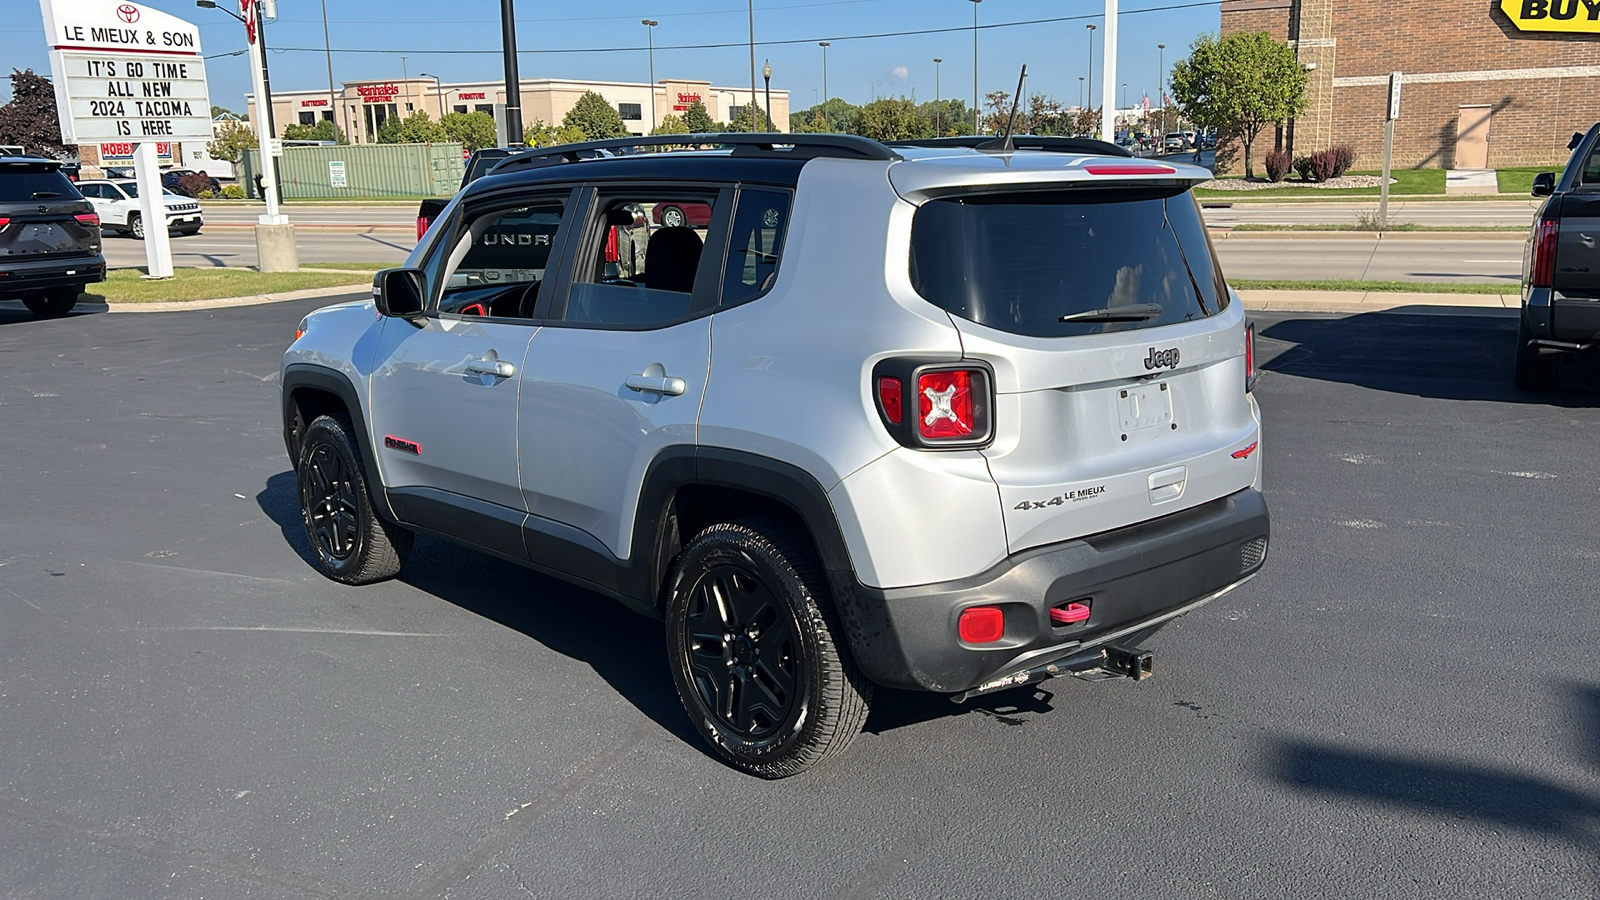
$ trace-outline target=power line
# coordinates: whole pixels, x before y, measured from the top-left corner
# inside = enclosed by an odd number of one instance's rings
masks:
[[[489,24],[498,25],[500,20],[469,20],[460,19],[446,22],[414,20],[373,21],[369,20],[331,20],[332,24],[349,24],[366,26],[413,25],[478,25]],[[555,17],[547,18],[517,18],[517,24],[532,24],[637,19],[640,15],[618,15],[610,16]],[[763,6],[762,12],[882,2],[887,0],[825,0],[825,2],[802,3],[777,6]],[[656,14],[660,19],[670,19],[738,13],[743,14],[748,11],[745,7],[736,8]],[[306,20],[278,19],[277,22],[304,24],[320,24],[322,20]],[[749,46],[747,41],[739,46]]]
[[[772,46],[810,44],[823,40],[838,42],[951,33],[971,33],[972,26],[949,27],[828,37],[756,41],[757,46]],[[427,48],[388,49],[334,48],[334,53],[371,54],[500,55],[502,51],[493,49],[451,50]],[[997,29],[1077,21],[1101,18],[1102,14],[1095,13],[979,25],[979,30]],[[559,48],[518,50],[519,55],[537,55],[579,53],[646,52],[646,47],[621,47]],[[1132,15],[1221,5],[1224,0],[1197,0],[1193,2],[1122,11],[1120,15]],[[654,50],[704,50],[748,47],[750,42],[746,41],[656,46]],[[281,52],[325,52],[325,48],[277,47],[272,49]]]

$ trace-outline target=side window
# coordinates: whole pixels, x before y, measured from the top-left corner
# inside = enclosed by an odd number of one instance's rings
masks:
[[[1584,165],[1581,178],[1581,183],[1586,186],[1595,185],[1600,185],[1600,143],[1590,153]]]
[[[552,260],[566,204],[564,200],[551,198],[513,209],[489,212],[472,219],[462,231],[443,266],[444,278],[437,310],[442,313],[503,318],[530,318]]]
[[[103,199],[103,195],[101,186],[97,184],[84,184],[79,186],[80,193],[87,199]]]
[[[783,240],[788,224],[790,195],[778,190],[741,190],[731,230],[731,237],[722,288],[721,305],[728,306],[754,299],[767,291],[775,280]]]
[[[582,259],[578,261],[563,320],[575,324],[610,325],[641,327],[668,323],[688,316],[693,308],[694,294],[702,253],[718,202],[718,194],[712,190],[659,192],[642,191],[600,193],[588,226]]]

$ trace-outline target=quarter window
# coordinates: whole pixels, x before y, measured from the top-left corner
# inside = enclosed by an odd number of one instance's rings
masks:
[[[588,236],[586,259],[579,262],[563,319],[569,323],[636,327],[667,324],[691,314],[702,253],[718,200],[715,192],[640,192],[606,193],[599,196]]]
[[[790,198],[786,192],[747,189],[741,192],[731,231],[731,238],[722,289],[722,305],[727,306],[745,302],[767,292],[776,277],[780,252],[788,221]]]

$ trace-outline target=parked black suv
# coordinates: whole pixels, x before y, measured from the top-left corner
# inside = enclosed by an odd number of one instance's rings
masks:
[[[0,157],[0,300],[21,299],[30,311],[43,318],[67,315],[87,285],[105,280],[106,263],[101,251],[102,236],[99,218],[91,205],[61,171],[60,161],[34,157]]]
[[[1573,152],[1563,172],[1538,173],[1533,183],[1532,195],[1547,198],[1535,217],[1523,257],[1522,312],[1516,350],[1515,381],[1518,388],[1535,392],[1554,389],[1564,357],[1600,348],[1600,252],[1594,241],[1600,229],[1600,123],[1583,134],[1574,134],[1568,146]]]

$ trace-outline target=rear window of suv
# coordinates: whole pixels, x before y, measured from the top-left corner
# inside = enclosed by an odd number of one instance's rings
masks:
[[[1195,200],[1185,189],[1120,189],[986,194],[928,201],[914,215],[911,239],[911,276],[920,296],[952,314],[986,326],[1017,334],[1046,337],[1073,336],[1156,327],[1207,317],[1227,307],[1227,291]]]
[[[23,202],[35,199],[77,199],[81,196],[72,182],[57,170],[16,166],[0,167],[0,202]]]

